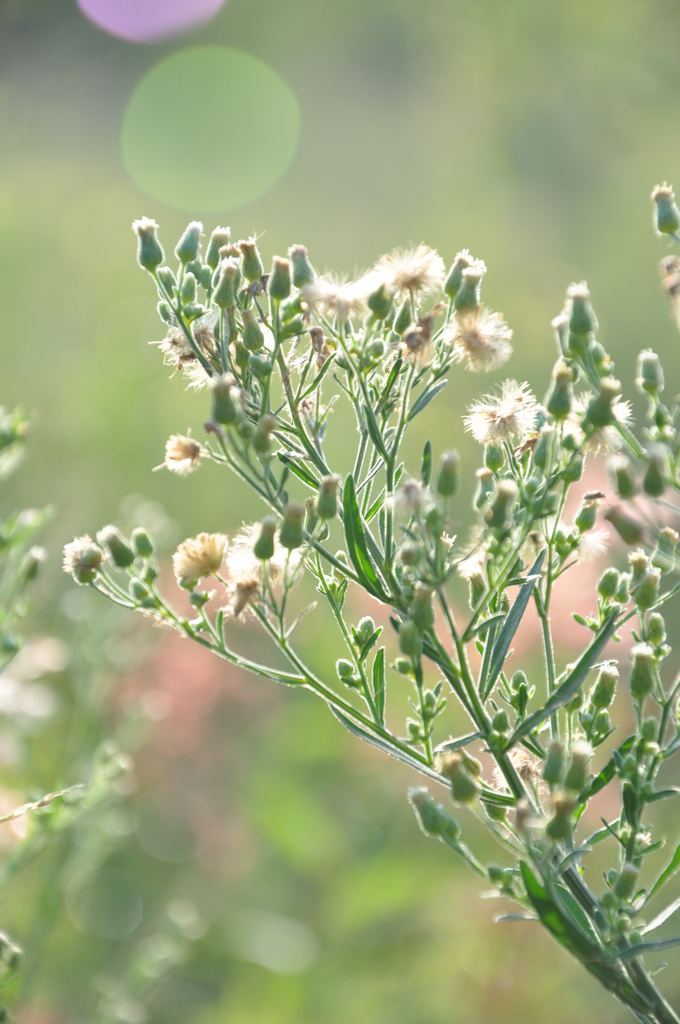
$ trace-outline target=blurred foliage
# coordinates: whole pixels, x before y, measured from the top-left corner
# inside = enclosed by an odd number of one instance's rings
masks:
[[[467,245],[490,265],[488,298],[515,329],[514,376],[544,380],[554,355],[550,324],[569,282],[587,277],[609,351],[625,384],[632,379],[636,350],[650,344],[662,358],[670,383],[679,376],[677,336],[659,294],[656,263],[662,252],[650,229],[649,190],[658,180],[677,177],[680,5],[672,0],[461,2],[457,0],[328,0],[324,3],[231,0],[214,21],[190,37],[146,48],[120,42],[98,31],[66,0],[0,3],[0,292],[4,403],[36,410],[36,432],[22,475],[13,482],[12,507],[55,505],[59,514],[43,533],[51,554],[37,592],[36,636],[64,637],[71,662],[51,678],[59,702],[39,728],[2,713],[2,785],[41,793],[82,780],[79,768],[114,730],[136,755],[136,792],[76,827],[11,882],[2,921],[27,951],[20,998],[22,1024],[92,1021],[288,1024],[383,1022],[394,1024],[534,1024],[596,1017],[604,1024],[626,1019],[613,1001],[528,925],[490,923],[497,905],[479,904],[477,886],[415,828],[403,795],[412,778],[399,766],[388,773],[303,694],[281,694],[190,654],[172,637],[150,654],[151,631],[123,634],[118,620],[62,594],[56,551],[93,521],[159,519],[164,504],[167,547],[201,529],[230,531],[251,514],[238,492],[218,490],[210,466],[195,477],[189,504],[182,479],[148,471],[161,461],[166,437],[204,420],[202,401],[166,379],[151,341],[164,334],[135,261],[131,220],[145,214],[162,222],[168,237],[178,236],[187,218],[139,192],[125,174],[118,141],[125,107],[136,82],[158,59],[190,43],[231,45],[266,61],[286,80],[302,106],[302,141],[292,166],[270,193],[241,210],[193,215],[232,226],[234,238],[265,230],[268,254],[303,241],[316,265],[359,269],[392,247],[422,240],[449,253]],[[448,405],[433,403],[421,427],[445,448],[457,436],[466,389],[453,380]],[[149,844],[147,821],[155,820],[166,844]],[[320,739],[315,751],[296,742],[302,732]],[[19,768],[6,750],[21,744]],[[199,158],[206,140],[189,140]]]

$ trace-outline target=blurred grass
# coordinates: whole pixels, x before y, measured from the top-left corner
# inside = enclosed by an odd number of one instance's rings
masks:
[[[189,44],[224,44],[254,54],[283,76],[302,104],[302,137],[295,162],[270,193],[245,208],[205,216],[206,226],[230,222],[235,238],[260,232],[265,262],[294,242],[305,242],[317,267],[352,274],[392,247],[425,240],[449,260],[464,246],[488,262],[485,298],[515,329],[516,353],[506,372],[529,380],[540,396],[555,354],[550,326],[570,281],[588,278],[605,343],[629,385],[640,346],[659,350],[670,382],[679,377],[678,338],[659,291],[656,264],[666,249],[652,234],[649,190],[660,179],[677,177],[680,5],[669,0],[550,4],[535,0],[465,4],[450,0],[328,0],[324,3],[231,0],[213,23],[187,38],[148,48],[124,44],[97,31],[65,0],[0,3],[0,290],[3,405],[19,403],[36,413],[35,437],[23,472],[12,485],[12,505],[56,503],[58,515],[48,534],[52,562],[43,587],[42,629],[64,631],[57,598],[69,584],[57,570],[62,542],[121,516],[121,501],[131,494],[168,508],[167,547],[200,529],[231,530],[258,507],[211,465],[187,481],[149,470],[162,461],[166,436],[191,426],[199,437],[207,402],[168,376],[150,342],[163,335],[150,282],[135,264],[131,221],[142,214],[158,219],[169,252],[188,218],[141,193],[125,174],[118,141],[125,104],[138,80],[158,59]],[[403,795],[412,777],[361,749],[304,693],[273,694],[263,682],[232,677],[226,667],[162,646],[131,680],[114,686],[116,646],[151,642],[143,626],[122,624],[109,646],[108,689],[133,696],[104,698],[89,732],[147,715],[146,740],[137,757],[138,796],[29,871],[6,903],[7,915],[31,955],[32,899],[53,881],[56,929],[25,993],[24,1022],[93,1020],[93,978],[108,971],[128,993],[141,983],[129,953],[151,933],[175,897],[192,900],[208,925],[186,962],[142,998],[151,1022],[327,1024],[510,1024],[597,1018],[604,1024],[627,1019],[614,1003],[531,926],[490,924],[497,905],[478,902],[479,887],[441,847],[419,835]],[[61,908],[70,875],[88,861],[88,849],[110,879],[124,871],[141,899],[142,919],[134,934],[115,939],[81,934]],[[200,852],[187,862],[160,861],[140,846],[134,810],[159,786],[182,786],[202,809]],[[471,379],[461,373],[426,415],[409,449],[417,469],[423,439],[431,435],[436,450],[460,443],[460,415],[471,394]],[[66,760],[62,738],[75,701],[73,678],[63,679],[61,711],[47,736],[36,738],[35,784],[50,786]],[[282,973],[257,945],[257,934],[287,936],[312,958],[296,973]],[[333,641],[318,633],[308,657],[320,660]],[[340,445],[344,420],[336,415],[329,444]],[[198,159],[209,140],[187,139]]]

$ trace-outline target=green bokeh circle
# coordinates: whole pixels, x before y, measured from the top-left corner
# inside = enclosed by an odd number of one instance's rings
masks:
[[[183,210],[213,210],[240,207],[268,191],[280,177],[293,158],[299,138],[300,116],[298,101],[283,80],[264,63],[248,54],[224,47],[208,46],[187,49],[163,59],[146,74],[132,95],[123,119],[122,134],[123,159],[130,175],[144,191],[168,205]]]

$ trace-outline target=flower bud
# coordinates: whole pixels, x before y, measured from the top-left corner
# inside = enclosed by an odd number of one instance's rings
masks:
[[[29,582],[33,580],[37,577],[40,567],[45,561],[47,554],[46,550],[42,547],[38,546],[32,546],[26,554],[21,564],[20,572],[21,576],[25,582]]]
[[[577,803],[573,798],[563,793],[557,793],[554,798],[553,803],[555,813],[553,818],[546,824],[546,833],[548,837],[557,842],[570,842],[572,834],[572,828],[571,819]]]
[[[392,308],[392,302],[390,294],[384,282],[381,282],[378,288],[368,296],[367,304],[377,321],[385,320],[389,315]]]
[[[165,294],[172,295],[176,293],[177,289],[177,283],[175,275],[169,266],[161,266],[156,273],[156,277],[158,282]]]
[[[305,515],[305,507],[299,504],[289,503],[283,508],[283,522],[281,526],[279,537],[279,541],[282,546],[290,550],[300,547],[303,543],[303,522]]]
[[[271,435],[277,424],[276,418],[270,414],[265,414],[259,420],[251,439],[251,443],[255,452],[259,455],[264,456],[269,452],[271,445]]]
[[[664,387],[664,373],[658,354],[646,348],[639,353],[637,363],[637,371],[635,383],[639,390],[654,396],[661,392]]]
[[[180,293],[180,297],[183,304],[193,305],[196,295],[196,279],[192,272],[187,272],[183,279]]]
[[[411,618],[420,632],[423,633],[431,629],[434,625],[434,611],[432,605],[432,601],[433,593],[432,588],[418,581],[415,586],[414,595],[409,612]]]
[[[217,424],[230,425],[236,422],[241,417],[241,411],[234,400],[238,393],[238,389],[234,387],[235,381],[231,375],[227,374],[211,378],[210,385],[212,393],[212,404],[211,417]]]
[[[211,298],[221,310],[235,305],[240,275],[238,261],[231,256],[222,260],[219,265],[217,281]]]
[[[256,239],[252,238],[240,240],[236,244],[242,256],[242,272],[244,276],[249,282],[258,281],[264,275],[264,270],[259,251],[257,246]]]
[[[145,584],[140,580],[133,577],[130,581],[128,589],[130,596],[136,603],[147,602],[151,596],[150,592]]]
[[[508,714],[504,709],[501,709],[495,713],[492,722],[492,727],[495,732],[503,735],[508,733],[510,729],[510,724]]]
[[[462,278],[460,286],[453,300],[454,308],[459,312],[469,312],[475,310],[480,304],[480,298],[481,282],[486,272],[485,264],[481,260],[476,260],[462,270]]]
[[[98,532],[97,539],[102,546],[107,548],[115,565],[120,568],[126,568],[134,562],[135,558],[135,554],[132,548],[114,525],[108,525]]]
[[[186,228],[175,249],[175,255],[182,264],[187,264],[197,259],[200,244],[200,240],[203,229],[203,224],[197,221],[192,221]]]
[[[308,258],[308,252],[305,246],[297,244],[290,247],[288,251],[288,256],[292,265],[293,283],[297,289],[301,288],[306,284],[312,283],[315,279],[316,275],[312,266]]]
[[[680,212],[675,203],[675,195],[671,187],[665,183],[660,186],[656,186],[651,193],[651,197],[655,204],[655,227],[658,234],[676,234],[680,228]]]
[[[459,465],[460,467],[460,454],[455,450],[451,450],[442,454],[436,474],[434,488],[436,493],[443,497],[449,497],[453,495],[458,491],[460,480]]]
[[[518,488],[514,481],[509,479],[503,479],[498,482],[495,496],[492,501],[484,516],[486,524],[493,530],[503,532],[507,530],[511,522],[513,507],[517,498]]]
[[[463,270],[471,265],[473,260],[468,251],[463,251],[457,255],[449,271],[444,284],[444,292],[451,300],[455,297],[462,283],[462,278]]]
[[[613,700],[619,676],[618,668],[612,663],[607,663],[601,666],[598,676],[590,697],[590,704],[593,708],[602,709],[609,707]]]
[[[264,340],[264,336],[255,314],[251,309],[241,309],[242,331],[242,339],[244,347],[250,352],[256,352],[263,348]]]
[[[273,369],[273,364],[271,359],[266,356],[259,354],[251,354],[249,362],[250,368],[254,376],[259,380],[263,381],[270,377]]]
[[[579,452],[574,452],[565,467],[562,473],[562,478],[564,482],[568,484],[578,482],[581,478],[583,474],[584,464],[583,455]]]
[[[147,559],[153,554],[153,544],[146,530],[140,527],[136,527],[132,532],[131,539],[132,546],[137,556]]]
[[[339,678],[343,681],[345,681],[353,679],[354,673],[354,667],[352,663],[346,659],[341,658],[336,661],[336,671]]]
[[[569,328],[572,333],[582,337],[598,329],[598,323],[590,302],[590,293],[585,281],[570,286],[567,292],[567,310],[569,314]]]
[[[273,260],[271,273],[270,273],[267,287],[270,298],[279,303],[289,297],[291,289],[291,265],[290,260],[276,256]]]
[[[280,334],[281,339],[284,340],[291,337],[299,336],[305,333],[307,329],[307,324],[304,317],[300,315],[294,317],[283,325]]]
[[[554,429],[551,427],[544,426],[540,431],[535,445],[533,449],[532,456],[534,464],[539,470],[545,470],[549,459],[554,437]]]
[[[608,467],[617,493],[623,500],[629,500],[637,494],[638,488],[632,466],[629,459],[626,456],[620,455],[611,458],[608,463]]]
[[[416,814],[420,828],[427,836],[439,837],[453,843],[459,838],[461,830],[460,826],[442,805],[434,801],[425,788],[411,788],[408,793],[408,798]]]
[[[621,392],[621,386],[619,381],[612,377],[607,377],[600,381],[600,394],[591,400],[587,408],[585,422],[597,430],[614,423],[615,419],[612,407]]]
[[[665,643],[666,639],[666,631],[664,617],[659,612],[654,612],[649,615],[647,620],[645,633],[647,641],[656,647],[658,647]]]
[[[423,638],[422,633],[411,619],[404,619],[401,623],[399,630],[399,646],[402,653],[413,660],[420,658],[423,646]]]
[[[615,567],[610,567],[604,571],[597,585],[597,590],[600,596],[606,600],[610,600],[614,598],[619,587],[620,579],[619,571]]]
[[[592,530],[595,525],[597,517],[597,510],[602,499],[598,498],[584,498],[576,514],[574,523],[580,534],[582,534]]]
[[[632,665],[630,679],[631,695],[635,701],[641,702],[655,690],[656,681],[655,662],[653,647],[646,643],[637,643],[632,650]]]
[[[649,460],[642,484],[644,492],[651,497],[660,497],[664,491],[669,473],[667,451],[665,445],[653,445],[649,453]]]
[[[558,422],[567,418],[571,412],[573,399],[572,387],[573,377],[573,371],[565,362],[559,362],[553,372],[552,387],[545,401],[547,411]]]
[[[639,869],[631,863],[625,863],[614,884],[613,892],[619,899],[626,900],[630,899],[634,894],[636,887],[639,874]]]
[[[141,267],[152,273],[163,263],[164,255],[162,248],[156,237],[158,226],[156,222],[148,218],[143,218],[133,222],[132,227],[138,237],[138,247],[137,258]]]
[[[584,741],[577,741],[572,748],[571,757],[564,781],[564,788],[569,791],[579,793],[585,787],[587,776],[587,764],[593,754],[592,746]]]
[[[607,521],[611,524],[624,542],[629,545],[639,544],[644,539],[644,530],[642,526],[623,512],[619,506],[612,506],[606,510],[603,517]]]
[[[409,301],[405,301],[399,308],[394,319],[392,330],[398,335],[403,335],[411,325],[411,306]]]
[[[206,264],[214,271],[217,267],[220,260],[220,249],[228,245],[230,240],[230,229],[218,226],[212,232],[205,257]]]
[[[654,606],[658,600],[660,584],[661,573],[659,569],[651,569],[633,591],[633,598],[636,605],[640,610],[645,611]]]
[[[322,478],[320,488],[316,499],[315,510],[318,517],[323,520],[328,520],[333,519],[337,515],[338,501],[337,495],[340,483],[340,477],[335,474],[330,474]]]
[[[502,446],[494,444],[489,444],[485,446],[484,455],[484,463],[485,467],[494,473],[498,473],[503,467],[505,460],[505,455]]]
[[[441,760],[440,767],[441,774],[447,777],[451,783],[451,795],[456,803],[464,804],[472,802],[477,795],[478,787],[474,777],[470,772],[464,756],[457,750],[444,755]]]
[[[273,557],[275,546],[274,538],[277,526],[277,522],[273,517],[267,516],[262,521],[259,535],[254,544],[253,549],[253,553],[255,557],[262,561],[267,561]]]
[[[563,743],[558,739],[554,739],[549,746],[543,769],[543,778],[548,785],[552,787],[560,784],[564,775],[565,767],[565,752]]]

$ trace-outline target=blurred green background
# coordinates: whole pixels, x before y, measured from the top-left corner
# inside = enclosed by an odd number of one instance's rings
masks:
[[[234,239],[256,233],[266,261],[302,241],[318,269],[353,275],[391,247],[426,241],[449,262],[465,246],[488,263],[484,297],[515,329],[515,354],[506,371],[544,392],[555,352],[550,325],[570,282],[587,278],[600,321],[600,336],[629,387],[639,347],[655,347],[671,381],[678,378],[680,351],[655,268],[666,248],[652,233],[650,189],[680,168],[680,4],[675,0],[479,0],[474,4],[448,0],[230,0],[208,25],[158,44],[135,44],[103,32],[67,0],[4,0],[0,5],[0,317],[3,405],[22,404],[34,417],[34,436],[25,466],[2,496],[3,507],[53,503],[57,513],[46,537],[51,557],[36,599],[37,630],[66,638],[72,661],[51,680],[57,708],[44,722],[20,727],[24,770],[38,791],[77,781],[78,756],[113,732],[136,753],[135,786],[34,863],[7,892],[1,921],[28,950],[19,1014],[22,1024],[93,1022],[225,1024],[487,1024],[628,1020],[626,1013],[531,925],[491,923],[499,905],[479,902],[480,885],[438,845],[420,836],[404,798],[410,774],[365,752],[306,694],[282,693],[199,656],[184,643],[110,614],[58,572],[62,543],[110,521],[156,523],[167,549],[198,530],[232,530],[257,507],[211,465],[188,480],[149,471],[161,461],[168,434],[202,427],[206,400],[168,379],[152,341],[163,336],[151,283],[135,264],[131,220],[144,215],[158,220],[167,253],[190,218],[231,225]],[[153,118],[138,91],[161,62],[201,46],[226,47],[253,58],[230,83],[202,79],[200,52]],[[437,450],[460,443],[460,414],[470,398],[471,379],[461,373],[427,413],[411,451],[429,434]],[[248,182],[261,172],[259,194],[244,202]],[[7,755],[8,786],[24,783]],[[8,711],[3,732],[19,728]],[[183,117],[174,131],[168,108]]]

